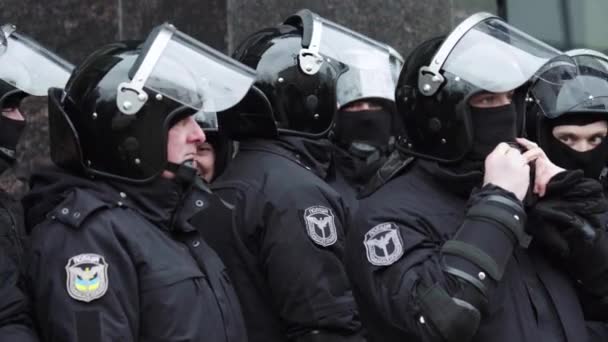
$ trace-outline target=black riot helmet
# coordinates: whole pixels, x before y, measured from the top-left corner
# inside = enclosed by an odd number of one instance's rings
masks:
[[[16,26],[11,24],[0,25],[0,108],[16,108],[22,99],[28,95],[39,96],[46,96],[49,88],[54,87],[64,87],[72,70],[73,66],[32,39],[16,30]]]
[[[571,116],[599,118],[608,117],[608,56],[596,51],[585,49],[579,49],[566,52],[566,56],[555,59],[543,67],[532,79],[532,83],[528,92],[528,112],[533,113],[537,123],[540,119],[541,126],[554,120],[556,122]],[[537,130],[532,134],[540,134],[536,126]]]
[[[485,13],[477,13],[466,19],[451,32],[445,39],[435,39],[424,43],[409,56],[399,78],[395,96],[399,115],[403,120],[405,135],[398,139],[397,146],[408,153],[422,157],[446,163],[461,161],[473,147],[473,132],[469,99],[474,95],[484,92],[498,93],[515,91],[514,103],[519,107],[516,112],[523,113],[525,91],[519,88],[525,83],[544,65],[551,59],[560,55],[559,51],[509,25],[498,17]],[[523,133],[524,121],[522,114],[518,118],[518,134]]]
[[[381,78],[398,73],[398,61],[391,64],[389,60],[397,54],[387,46],[321,17],[308,10],[301,10],[278,26],[261,30],[246,38],[234,53],[234,57],[257,71],[255,87],[240,105],[233,109],[238,111],[239,124],[231,123],[223,126],[241,128],[234,136],[252,136],[274,137],[280,134],[320,137],[326,136],[331,128],[337,108],[360,97],[394,97],[386,88],[391,86]],[[368,72],[379,65],[382,69],[374,73]],[[391,66],[397,68],[397,72],[390,70]],[[367,82],[362,84],[364,77]],[[238,116],[225,117],[230,119]]]
[[[108,45],[94,52],[73,73],[63,93],[59,88],[49,91],[49,116],[52,160],[59,166],[93,175],[133,182],[144,182],[152,180],[165,170],[177,167],[167,161],[167,137],[169,129],[182,118],[206,111],[224,110],[239,102],[253,83],[254,74],[252,70],[179,31],[168,23],[154,29],[143,44],[125,42]]]
[[[346,39],[334,39],[342,43],[329,51],[346,65],[346,71],[339,76],[336,87],[338,98],[338,106],[330,136],[335,145],[357,159],[366,160],[366,164],[374,160],[381,162],[378,158],[390,152],[390,141],[395,131],[395,102],[394,91],[404,61],[402,56],[390,46],[373,40],[360,34],[352,32],[352,38],[356,35],[357,39],[351,42]]]
[[[608,121],[608,56],[596,51],[584,49],[578,49],[565,52],[569,59],[562,58],[545,66],[533,80],[528,94],[527,117],[529,125],[528,130],[530,136],[535,139],[551,160],[559,166],[569,169],[583,169],[587,177],[598,178],[608,159],[608,142],[605,138],[600,145],[588,151],[576,151],[560,141],[553,134],[553,130],[556,126],[565,125],[571,125],[582,126],[599,121]]]

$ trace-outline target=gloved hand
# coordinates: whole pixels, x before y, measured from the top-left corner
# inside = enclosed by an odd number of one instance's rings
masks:
[[[584,217],[579,215],[561,201],[557,200],[551,200],[538,202],[529,216],[528,232],[534,237],[536,242],[542,245],[548,252],[557,256],[562,259],[567,259],[573,255],[577,249],[578,250],[591,247],[597,241],[598,236],[601,232],[597,218],[591,215]]]
[[[566,171],[555,176],[547,186],[545,196],[534,205],[529,212],[529,223],[527,227],[528,233],[551,254],[555,255],[564,260],[568,259],[581,252],[585,249],[591,248],[603,236],[605,231],[601,221],[601,214],[608,214],[608,204],[604,197],[602,186],[595,180],[584,178],[582,171]]]
[[[529,212],[528,231],[541,246],[550,254],[557,256],[558,260],[588,293],[599,298],[604,298],[608,296],[608,237],[605,226],[608,221],[608,205],[604,196],[602,187],[599,182],[591,179],[583,178],[582,171],[567,171],[557,176],[548,185],[546,194]]]

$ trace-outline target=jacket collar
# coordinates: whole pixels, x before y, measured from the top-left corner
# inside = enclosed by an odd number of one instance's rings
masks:
[[[72,225],[79,225],[86,217],[86,213],[91,213],[102,207],[125,207],[134,210],[159,228],[170,231],[190,231],[195,229],[188,224],[191,217],[206,207],[207,200],[212,194],[206,185],[197,177],[191,185],[185,186],[168,179],[160,177],[146,184],[132,184],[111,180],[94,180],[81,175],[76,175],[57,168],[50,168],[31,176],[31,191],[23,199],[27,227],[31,229],[47,217],[60,217]]]
[[[326,139],[317,139],[315,140],[307,138],[291,136],[282,136],[275,140],[266,140],[258,139],[245,141],[241,143],[240,150],[252,150],[263,151],[275,154],[287,159],[312,172],[322,179],[326,179],[331,163],[331,142]]]

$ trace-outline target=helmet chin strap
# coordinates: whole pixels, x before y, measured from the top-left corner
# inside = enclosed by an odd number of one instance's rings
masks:
[[[187,185],[193,184],[199,177],[198,173],[198,169],[195,167],[195,163],[193,159],[188,159],[181,163],[182,164],[178,164],[171,162],[167,162],[166,170],[172,172],[175,176],[174,180],[178,183],[182,184]]]

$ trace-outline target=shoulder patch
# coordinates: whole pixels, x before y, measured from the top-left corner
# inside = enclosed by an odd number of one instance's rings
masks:
[[[372,265],[379,266],[387,266],[392,264],[401,258],[404,253],[402,240],[399,229],[396,224],[389,222],[376,225],[365,234],[364,243],[366,250],[368,260]]]
[[[97,254],[89,253],[87,254],[81,254],[70,258],[66,266],[67,280],[67,291],[71,298],[79,301],[88,302],[101,298],[106,292],[108,288],[108,276],[107,272],[108,266],[103,256]]]
[[[304,213],[304,219],[306,224],[307,232],[312,241],[321,246],[326,247],[333,245],[337,240],[337,233],[333,214],[330,208],[322,206],[313,206],[306,209]]]

